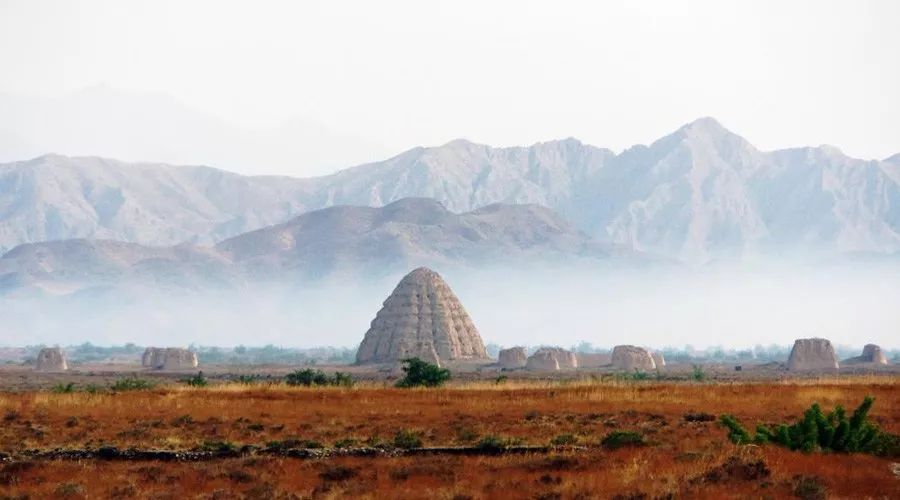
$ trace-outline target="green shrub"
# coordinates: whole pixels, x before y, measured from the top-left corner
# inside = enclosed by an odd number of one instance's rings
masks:
[[[728,436],[731,441],[736,444],[746,444],[752,442],[753,440],[747,431],[737,420],[734,416],[727,414],[720,415],[720,421],[728,430]]]
[[[692,368],[691,379],[699,382],[705,380],[707,376],[705,372],[701,366],[695,364]]]
[[[628,446],[639,446],[644,444],[643,436],[640,433],[632,431],[613,431],[603,438],[601,442],[601,445],[609,449],[616,449]]]
[[[556,436],[551,439],[550,444],[553,446],[572,446],[577,444],[578,440],[577,436],[573,434],[562,434]]]
[[[341,372],[336,372],[331,378],[320,370],[304,369],[292,372],[286,376],[285,381],[288,385],[295,386],[325,386],[330,385],[344,387],[352,387],[355,382],[350,374]]]
[[[235,451],[238,447],[233,443],[228,441],[216,440],[211,441],[205,441],[201,444],[200,449],[204,451],[219,452],[231,452]]]
[[[65,384],[60,383],[52,387],[51,391],[55,393],[73,393],[75,385],[71,382]]]
[[[145,390],[150,389],[154,386],[149,381],[137,378],[136,376],[127,377],[118,379],[110,388],[114,391],[118,391]]]
[[[490,451],[499,451],[511,446],[511,441],[495,435],[486,435],[476,443],[476,447],[481,450]]]
[[[848,419],[844,408],[839,404],[827,416],[816,402],[805,411],[801,419],[792,424],[781,424],[773,428],[762,425],[757,426],[756,435],[751,437],[749,433],[743,429],[734,417],[729,415],[722,415],[720,421],[729,429],[729,438],[736,444],[754,443],[758,444],[773,443],[787,448],[806,452],[819,451],[848,452],[859,452],[879,455],[894,456],[898,454],[898,436],[882,432],[878,427],[867,421],[868,414],[874,402],[872,397],[866,396],[861,404]]]
[[[339,440],[334,443],[334,448],[352,448],[358,446],[358,440],[351,438],[345,438]]]
[[[331,381],[333,385],[341,387],[352,387],[355,383],[354,379],[349,373],[339,372],[335,372]]]
[[[393,439],[393,445],[398,448],[405,449],[420,448],[422,445],[422,437],[421,433],[405,429],[400,429],[395,435]]]
[[[182,382],[192,387],[205,387],[208,385],[208,381],[204,376],[202,371],[199,371],[197,375],[191,377],[186,379],[183,379]]]
[[[258,374],[251,374],[247,375],[239,375],[235,381],[240,384],[247,385],[251,385],[259,383],[265,382],[269,377]]]
[[[429,363],[418,358],[409,358],[403,360],[403,365],[402,369],[405,374],[404,378],[397,382],[397,387],[407,388],[420,386],[429,387],[437,387],[442,385],[451,378],[451,372],[447,369],[441,368],[435,364]]]
[[[292,372],[286,376],[285,381],[288,385],[295,386],[301,386],[326,385],[328,380],[326,374],[320,370],[305,369]]]

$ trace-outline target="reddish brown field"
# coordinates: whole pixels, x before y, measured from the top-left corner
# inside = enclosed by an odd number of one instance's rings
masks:
[[[175,387],[113,394],[28,392],[0,394],[0,451],[13,455],[27,449],[122,447],[187,450],[215,441],[258,445],[288,439],[312,440],[329,447],[342,440],[390,440],[400,428],[420,432],[425,446],[470,444],[490,434],[540,446],[563,434],[576,435],[579,448],[521,455],[397,457],[346,457],[311,460],[259,456],[189,463],[85,460],[24,461],[3,466],[0,476],[0,497],[166,497],[167,493],[200,498],[363,497],[394,498],[622,498],[684,497],[717,498],[774,497],[899,498],[900,480],[890,459],[861,455],[796,453],[778,447],[732,446],[718,422],[685,422],[687,412],[733,413],[751,429],[758,423],[793,421],[814,401],[829,409],[838,403],[853,408],[868,394],[877,398],[870,418],[886,431],[900,434],[900,380],[895,375],[756,383],[604,383],[524,382],[460,384],[441,389],[405,390],[364,385],[353,389],[226,386],[197,389]],[[611,430],[636,430],[646,437],[647,445],[608,451],[598,443]],[[735,455],[745,465],[762,459],[766,473],[744,466],[721,473],[720,466]]]

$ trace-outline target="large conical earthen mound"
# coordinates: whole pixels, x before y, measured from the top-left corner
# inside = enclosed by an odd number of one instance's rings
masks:
[[[357,363],[385,363],[413,357],[430,360],[436,355],[441,361],[483,359],[488,357],[482,340],[471,319],[458,299],[439,274],[427,268],[418,268],[406,275],[386,300],[365,335],[357,354]]]

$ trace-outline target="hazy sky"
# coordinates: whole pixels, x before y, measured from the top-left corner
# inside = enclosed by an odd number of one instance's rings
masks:
[[[369,140],[395,152],[419,144],[440,144],[458,136],[495,145],[523,144],[570,136],[617,150],[654,139],[699,116],[713,116],[763,149],[829,143],[858,158],[882,158],[900,151],[900,1],[846,1],[546,2],[420,1],[222,2],[140,2],[0,1],[0,91],[54,97],[100,83],[127,90],[165,92],[195,107],[246,127],[262,127],[297,115]]]

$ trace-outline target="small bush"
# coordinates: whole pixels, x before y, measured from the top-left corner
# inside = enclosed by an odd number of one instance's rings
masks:
[[[321,370],[303,369],[292,372],[286,376],[285,381],[288,385],[295,386],[327,386],[352,387],[355,382],[353,378],[350,374],[342,372],[335,372],[331,378]]]
[[[802,418],[793,424],[781,424],[773,428],[762,425],[757,426],[755,435],[751,436],[732,415],[722,415],[720,420],[729,432],[729,438],[736,444],[754,443],[758,444],[773,443],[787,448],[806,452],[819,451],[848,452],[859,452],[885,456],[896,456],[898,452],[898,436],[883,432],[875,425],[867,421],[868,414],[874,402],[872,397],[866,396],[861,404],[848,419],[844,408],[839,404],[827,416],[816,402],[805,411]]]
[[[457,429],[457,441],[461,443],[470,443],[476,440],[480,436],[474,429],[466,427],[468,428],[461,428]]]
[[[285,381],[288,385],[295,386],[309,386],[318,385],[316,386],[326,385],[328,381],[327,375],[320,370],[305,369],[301,370],[298,370],[288,374],[285,379]]]
[[[332,385],[343,387],[353,387],[355,381],[352,376],[348,373],[340,372],[335,372],[332,379]]]
[[[154,385],[146,380],[140,379],[134,376],[119,379],[111,386],[111,390],[121,392],[126,391],[151,389]]]
[[[504,375],[499,375],[494,381],[495,385],[500,385],[506,383],[508,380],[508,376]]]
[[[227,441],[205,441],[201,444],[200,449],[204,451],[219,452],[231,452],[236,451],[237,447],[234,443]]]
[[[339,449],[346,448],[352,448],[358,446],[358,441],[353,438],[344,438],[339,440],[334,443],[334,447]]]
[[[551,439],[550,444],[553,446],[573,446],[578,443],[578,438],[573,434],[562,434],[558,435]]]
[[[400,429],[395,435],[393,439],[393,445],[398,448],[405,449],[420,448],[422,445],[422,437],[421,433],[405,429]]]
[[[632,380],[638,381],[642,381],[647,380],[650,378],[648,373],[643,371],[636,368],[635,367],[633,375],[632,376]]]
[[[265,378],[261,375],[254,374],[252,375],[239,375],[235,382],[240,384],[249,385],[255,384],[261,382]]]
[[[397,382],[397,387],[408,388],[420,386],[429,387],[437,387],[442,385],[451,378],[451,372],[447,369],[441,368],[435,364],[429,363],[418,358],[409,358],[403,360],[403,365],[402,369],[405,374],[404,378]]]
[[[695,364],[692,368],[692,372],[690,376],[691,379],[699,382],[704,381],[707,377],[706,373],[700,365]]]
[[[205,387],[208,385],[208,381],[204,376],[202,371],[199,371],[198,374],[192,377],[182,380],[182,382],[189,386],[194,387]]]
[[[66,384],[58,384],[51,388],[51,391],[55,393],[73,393],[75,389],[75,383],[70,382]]]
[[[601,442],[602,446],[609,449],[616,449],[628,446],[639,446],[644,444],[643,436],[640,433],[632,431],[613,431],[603,438]]]
[[[502,450],[511,445],[510,440],[494,435],[488,435],[477,441],[476,447],[481,450],[490,451],[497,451]]]

